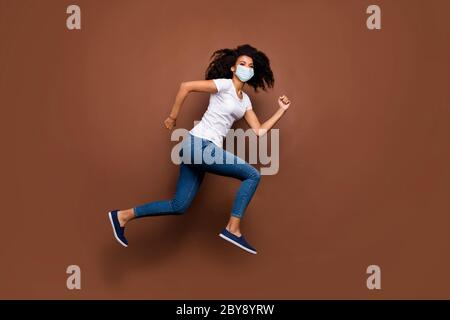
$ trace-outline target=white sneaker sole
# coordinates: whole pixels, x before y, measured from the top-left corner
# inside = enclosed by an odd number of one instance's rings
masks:
[[[248,252],[253,254],[257,254],[257,252],[253,250],[247,248],[243,246],[237,242],[225,236],[221,233],[220,232],[219,236],[229,242],[235,245]]]
[[[122,241],[120,239],[116,233],[112,216],[112,213],[110,212],[108,212],[109,219],[111,223],[113,230],[114,235],[116,239],[122,246],[126,247],[129,246]]]

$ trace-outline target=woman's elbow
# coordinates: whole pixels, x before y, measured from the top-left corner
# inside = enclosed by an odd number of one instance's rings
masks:
[[[259,137],[259,128],[253,127],[251,128],[254,134],[258,137]]]
[[[263,128],[259,128],[258,131],[257,135],[259,136],[257,137],[261,137],[265,135],[268,131],[267,129]]]
[[[181,82],[179,88],[180,91],[187,92],[188,94],[189,90],[189,84],[186,82]]]
[[[267,131],[267,130],[260,127],[256,128],[253,128],[253,131],[257,137],[262,137]]]

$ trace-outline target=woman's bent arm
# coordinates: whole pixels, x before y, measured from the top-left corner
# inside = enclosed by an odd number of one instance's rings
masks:
[[[252,109],[248,110],[245,114],[245,120],[253,130],[258,137],[262,136],[276,124],[276,123],[283,115],[290,106],[290,102],[287,97],[283,95],[278,99],[279,107],[278,109],[268,120],[261,124],[256,114]]]
[[[217,92],[217,88],[213,80],[199,80],[197,81],[192,81],[182,82],[179,87],[179,89],[176,95],[175,100],[168,118],[164,121],[165,125],[168,129],[172,129],[175,125],[175,122],[180,112],[182,106],[187,96],[191,92],[206,92],[213,93]]]
[[[213,93],[217,92],[216,86],[212,80],[199,80],[197,81],[189,81],[181,83],[177,94],[171,111],[170,116],[175,119],[177,118],[180,111],[182,105],[188,93],[193,92],[208,92]]]

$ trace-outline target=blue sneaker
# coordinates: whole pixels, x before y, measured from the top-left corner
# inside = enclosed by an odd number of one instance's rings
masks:
[[[243,235],[239,236],[239,237],[230,232],[225,228],[224,228],[219,235],[222,238],[228,241],[246,251],[253,254],[257,254],[257,253],[256,249],[251,246],[245,239]]]
[[[108,213],[113,229],[114,235],[118,242],[125,247],[129,246],[128,245],[128,242],[125,237],[124,234],[124,227],[121,227],[118,218],[118,211],[120,210],[113,210]]]

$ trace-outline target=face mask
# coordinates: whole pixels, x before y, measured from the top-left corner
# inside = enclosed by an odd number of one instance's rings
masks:
[[[238,78],[242,81],[245,82],[252,78],[254,74],[254,72],[253,68],[247,67],[240,65],[238,65],[235,73]]]

